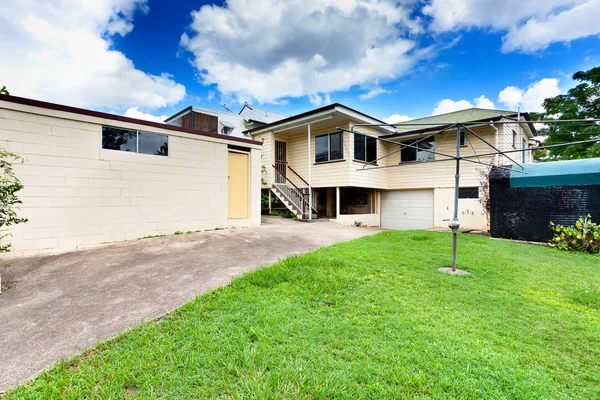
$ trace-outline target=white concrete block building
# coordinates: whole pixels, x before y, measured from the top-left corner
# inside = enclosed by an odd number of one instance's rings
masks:
[[[260,225],[261,142],[252,140],[196,131],[184,128],[11,96],[0,96],[0,147],[23,157],[25,162],[14,167],[25,188],[19,195],[23,202],[19,216],[30,218],[29,222],[11,227],[13,252],[27,253],[80,248],[104,243],[137,239],[141,237],[226,227]]]

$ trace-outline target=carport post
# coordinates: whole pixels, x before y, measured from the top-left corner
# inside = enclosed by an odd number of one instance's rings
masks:
[[[458,231],[460,226],[458,218],[459,195],[460,165],[460,141],[461,127],[459,124],[457,128],[456,149],[456,161],[455,184],[454,213],[454,217],[449,226],[452,230],[453,236],[452,268],[452,272],[456,272],[457,247],[457,239]]]
[[[309,217],[309,221],[313,220],[312,219],[312,185],[311,162],[311,134],[310,123],[307,124],[308,146],[308,183],[309,205],[308,209]]]

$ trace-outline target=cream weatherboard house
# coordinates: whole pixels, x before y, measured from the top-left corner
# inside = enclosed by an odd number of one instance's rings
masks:
[[[245,131],[263,143],[262,168],[262,189],[277,197],[293,212],[303,219],[328,218],[344,225],[365,225],[393,229],[418,229],[447,226],[452,217],[454,188],[455,164],[451,162],[440,162],[442,157],[425,151],[434,149],[439,152],[453,155],[456,151],[456,131],[442,132],[441,122],[481,121],[469,129],[502,150],[523,150],[510,157],[517,162],[532,162],[530,147],[534,142],[535,130],[526,112],[519,115],[509,111],[472,109],[410,121],[397,128],[355,126],[359,124],[384,124],[384,122],[340,104],[333,104]],[[462,228],[487,229],[487,217],[479,200],[482,170],[487,167],[462,162],[459,215]],[[493,150],[469,132],[461,134],[461,155],[489,153]],[[505,157],[480,157],[479,161],[507,165],[513,163]],[[416,144],[419,149],[401,148],[399,143]],[[409,126],[409,123],[430,125]],[[501,120],[509,124],[497,124]]]
[[[29,223],[11,226],[13,251],[23,253],[79,248],[102,243],[137,239],[141,237],[226,227],[260,225],[260,188],[261,142],[103,113],[7,95],[0,95],[0,147],[23,157],[24,163],[15,163],[15,171],[25,186],[19,194],[23,202],[19,215],[29,218]]]

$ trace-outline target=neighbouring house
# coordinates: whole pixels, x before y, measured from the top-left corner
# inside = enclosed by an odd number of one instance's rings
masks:
[[[285,118],[285,116],[252,106],[245,104],[238,114],[191,106],[184,109],[165,120],[166,124],[172,125],[204,132],[213,133],[237,137],[247,137],[243,132],[248,129],[264,125]]]
[[[510,111],[480,109],[476,108],[409,121],[395,129],[389,127],[355,126],[359,124],[385,124],[384,122],[341,104],[333,104],[247,130],[253,138],[263,142],[262,188],[275,196],[302,219],[327,218],[346,225],[364,225],[395,229],[420,229],[447,226],[452,217],[454,188],[455,166],[453,162],[440,162],[440,156],[424,151],[434,149],[445,154],[456,154],[456,131],[443,131],[445,122],[482,122],[469,128],[475,133],[502,150],[523,150],[510,156],[514,161],[526,163],[533,161],[530,148],[534,143],[535,130],[527,113],[518,114]],[[479,200],[482,170],[490,167],[462,162],[459,208],[461,227],[475,229],[487,229],[487,217]],[[462,155],[490,153],[494,151],[471,133],[463,131],[460,138]],[[506,156],[486,156],[479,160],[500,165],[513,164]],[[399,143],[417,144],[418,149],[402,148]],[[493,124],[501,121],[509,124]]]
[[[573,226],[580,217],[590,217],[593,222],[600,221],[600,158],[526,164],[524,174],[517,168],[507,169],[493,168],[490,177],[490,235],[494,237],[543,242],[549,241],[555,235],[549,223]]]
[[[15,164],[15,171],[25,185],[20,197],[23,201],[19,215],[29,218],[29,222],[11,227],[13,251],[25,253],[59,249],[73,249],[102,243],[137,239],[141,237],[217,228],[256,225],[260,225],[261,142],[188,128],[158,123],[12,96],[2,95],[0,99],[0,147],[25,158],[23,164]]]

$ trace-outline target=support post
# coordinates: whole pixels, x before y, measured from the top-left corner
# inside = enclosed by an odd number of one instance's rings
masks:
[[[454,216],[449,226],[451,228],[453,235],[452,267],[452,271],[455,272],[456,270],[457,258],[457,237],[460,225],[458,218],[459,197],[460,173],[460,140],[461,128],[460,124],[457,128],[456,149],[456,160],[455,183],[454,210]]]
[[[309,201],[309,205],[308,209],[309,217],[309,221],[313,220],[312,219],[312,185],[311,162],[311,131],[310,124],[311,123],[307,124],[308,147],[308,181]]]
[[[338,187],[336,187],[336,209],[335,213],[336,217],[336,220],[338,220],[340,215],[340,188]]]
[[[271,214],[272,208],[272,200],[271,195],[272,197],[272,192],[270,188],[268,190],[267,188],[268,194],[268,204],[269,214]]]

